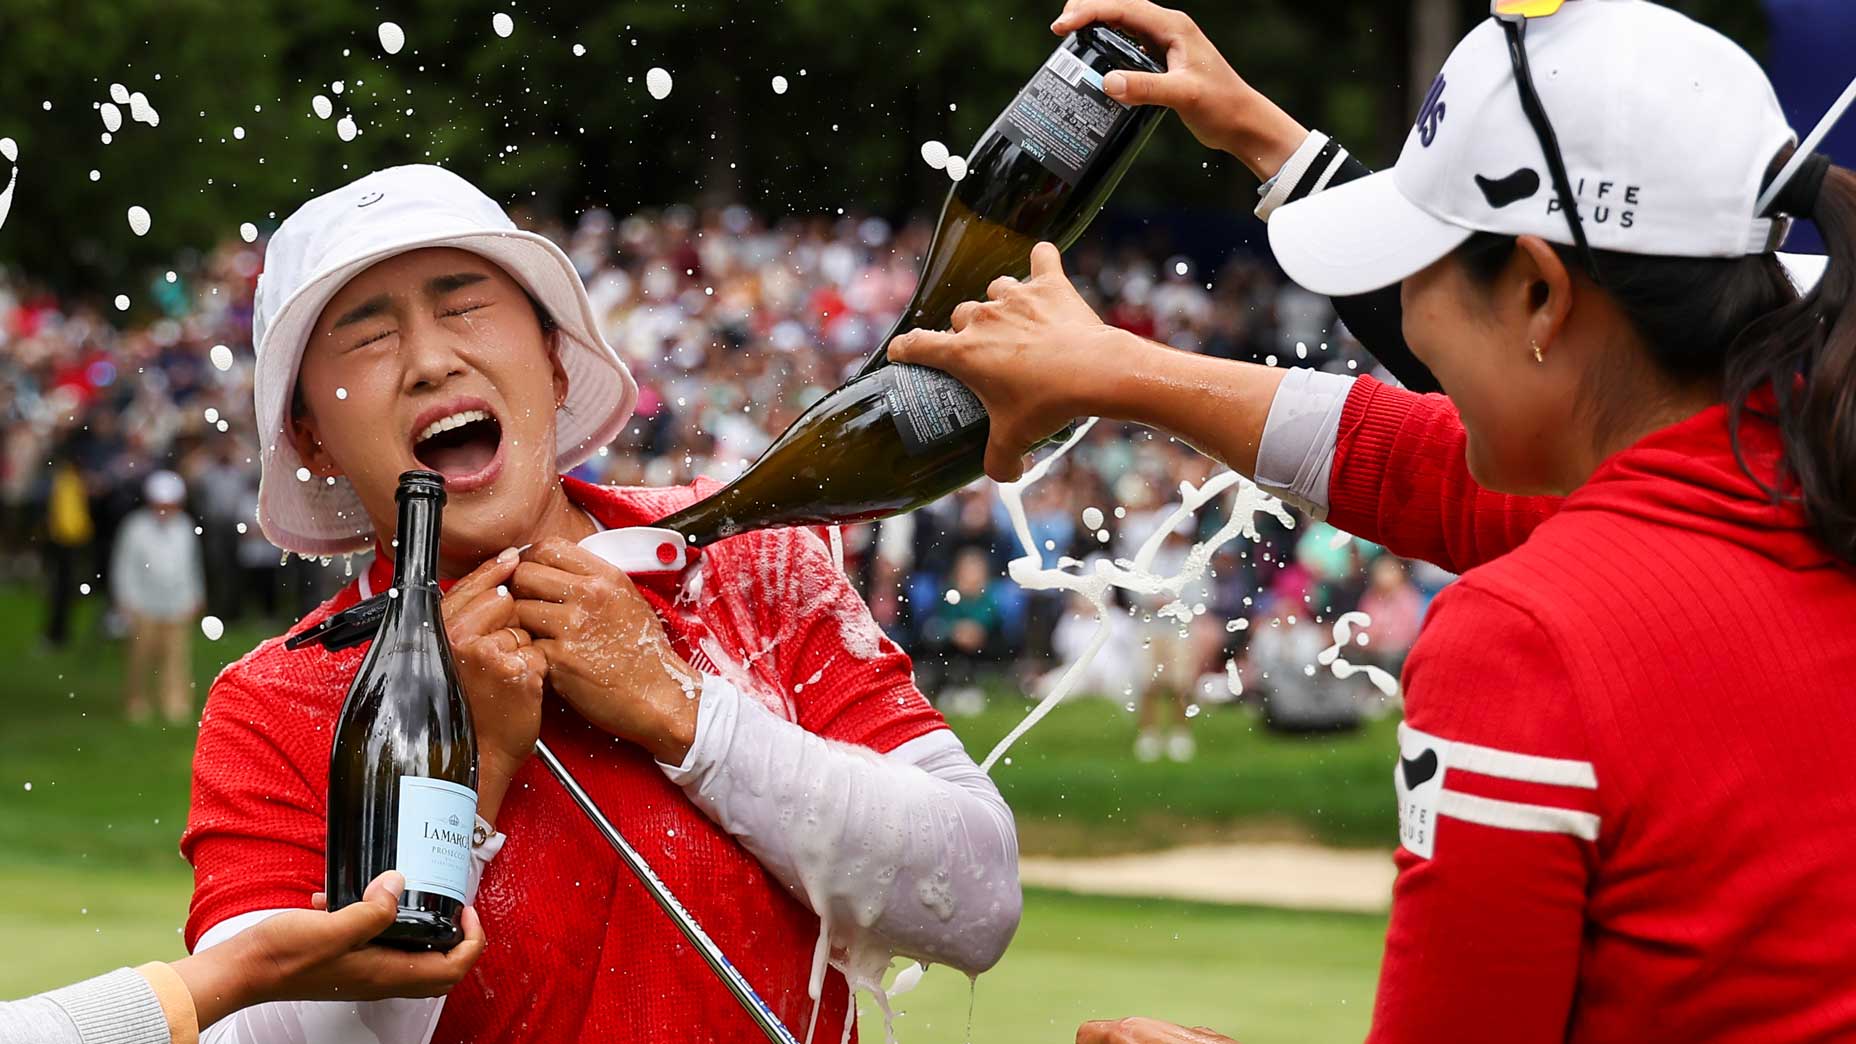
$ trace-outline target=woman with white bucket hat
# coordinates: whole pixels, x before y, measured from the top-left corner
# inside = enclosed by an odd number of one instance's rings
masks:
[[[703,548],[693,562],[675,547],[658,571],[632,580],[581,542],[653,522],[714,488],[611,489],[561,477],[614,439],[630,418],[637,388],[599,331],[580,278],[554,243],[516,228],[493,200],[439,167],[409,165],[376,172],[304,203],[269,240],[254,315],[262,473],[258,523],[275,545],[319,557],[375,548],[374,568],[292,629],[299,634],[387,586],[398,474],[419,467],[445,475],[448,493],[440,552],[446,626],[479,735],[480,782],[471,894],[491,944],[484,957],[448,999],[260,1005],[219,1023],[208,1041],[747,1040],[759,1032],[531,753],[541,736],[785,1024],[837,1041],[854,1016],[849,987],[876,981],[897,951],[977,973],[996,962],[1019,919],[1016,843],[1009,809],[914,686],[907,657],[883,636],[814,531],[756,533]],[[273,639],[225,670],[210,692],[195,763],[193,811],[181,845],[197,876],[186,941],[197,951],[310,898],[322,881],[330,728],[363,649],[288,648]]]
[[[892,359],[945,368],[973,388],[993,417],[987,470],[1011,479],[1026,448],[1081,413],[1133,419],[1171,430],[1342,529],[1465,575],[1438,597],[1402,673],[1406,708],[1393,782],[1398,804],[1398,875],[1371,1036],[1372,1042],[1801,1041],[1856,1039],[1856,772],[1845,748],[1856,727],[1856,176],[1798,143],[1757,63],[1728,39],[1662,6],[1637,0],[1504,0],[1457,46],[1430,88],[1395,168],[1372,176],[1325,136],[1313,135],[1241,81],[1185,15],[1138,0],[1073,0],[1053,30],[1107,20],[1168,47],[1168,73],[1110,77],[1104,89],[1122,102],[1172,104],[1203,142],[1230,150],[1263,176],[1272,248],[1291,279],[1332,296],[1366,345],[1417,383],[1433,375],[1449,399],[1335,374],[1251,366],[1179,353],[1103,326],[1064,279],[1054,249],[1039,246],[1029,281],[1002,280],[952,316],[953,332],[910,333],[889,346]],[[1793,216],[1814,218],[1830,249],[1820,277],[1794,284],[1775,255]],[[1139,1019],[1085,1024],[1078,1042],[1217,1042],[1222,1035]]]

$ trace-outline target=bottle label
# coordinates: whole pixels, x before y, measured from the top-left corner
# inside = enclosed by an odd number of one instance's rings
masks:
[[[434,778],[405,776],[400,778],[397,848],[395,868],[405,876],[407,889],[436,893],[464,902],[470,864],[470,851],[477,804],[476,793],[460,784]]]
[[[1102,90],[1102,75],[1067,50],[1057,49],[1001,116],[995,129],[1073,187],[1097,149],[1101,146],[1127,107],[1109,98]]]
[[[919,455],[987,418],[987,414],[977,396],[958,380],[942,371],[927,367],[899,363],[889,366],[893,379],[887,392],[887,402],[907,452],[912,455]]]

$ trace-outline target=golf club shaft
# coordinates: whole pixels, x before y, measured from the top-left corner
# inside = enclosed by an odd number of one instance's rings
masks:
[[[606,817],[545,743],[537,740],[536,753],[574,801],[610,843],[621,859],[737,1000],[773,1044],[797,1044],[796,1040],[681,903]]]

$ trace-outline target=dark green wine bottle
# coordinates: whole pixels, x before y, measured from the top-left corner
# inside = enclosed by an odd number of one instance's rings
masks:
[[[1101,92],[1102,77],[1111,70],[1164,71],[1128,37],[1106,27],[1089,26],[1067,37],[972,149],[965,178],[956,183],[944,206],[914,297],[890,333],[855,378],[819,400],[791,425],[747,471],[714,495],[659,522],[699,545],[756,528],[869,521],[922,507],[980,476],[989,427],[985,411],[974,393],[947,374],[927,367],[889,364],[885,348],[890,338],[911,328],[944,329],[956,304],[984,297],[987,285],[1000,275],[1027,276],[1031,249],[1042,239],[1067,248],[1091,222],[1165,112],[1156,106],[1126,107]]]
[[[1067,250],[1093,220],[1165,113],[1153,106],[1127,107],[1108,98],[1101,89],[1103,77],[1111,71],[1163,72],[1163,67],[1125,34],[1094,24],[1069,35],[982,136],[967,158],[967,173],[949,192],[911,302],[858,373],[865,374],[887,363],[886,345],[896,336],[911,329],[946,329],[955,305],[984,297],[986,288],[998,276],[1026,277],[1031,249],[1041,240]]]
[[[475,735],[468,706],[456,679],[443,620],[437,574],[444,482],[435,472],[414,470],[400,476],[394,575],[386,613],[349,691],[335,729],[329,779],[326,889],[330,911],[358,901],[374,876],[395,868],[407,879],[396,919],[376,941],[409,950],[447,950],[463,939],[461,916],[469,873],[476,808],[477,764]]]

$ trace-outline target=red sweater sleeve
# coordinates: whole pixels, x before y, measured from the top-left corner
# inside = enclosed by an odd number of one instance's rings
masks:
[[[797,708],[801,726],[814,734],[886,753],[901,744],[947,725],[914,684],[911,659],[881,631],[863,600],[831,558],[826,542],[809,528],[768,533],[764,538],[761,576],[770,585],[756,602],[763,634],[777,636],[771,647],[782,679]]]
[[[1329,524],[1384,546],[1401,556],[1426,560],[1458,574],[1517,547],[1537,525],[1559,509],[1560,498],[1515,496],[1484,490],[1470,474],[1465,457],[1466,434],[1454,405],[1442,395],[1420,395],[1364,377],[1358,379],[1343,408],[1329,490]]]
[[[185,943],[191,951],[204,931],[231,917],[256,910],[307,907],[312,893],[323,888],[326,835],[326,776],[313,782],[297,767],[317,757],[303,731],[272,727],[266,708],[230,675],[222,675],[212,686],[196,746],[191,810],[180,848],[195,870],[195,888],[185,931]],[[316,732],[324,741],[318,761],[327,763],[326,733]]]
[[[1441,593],[1405,670],[1407,704],[1394,783],[1399,798],[1400,844],[1392,913],[1370,1044],[1432,1044],[1437,1041],[1558,1044],[1564,1040],[1578,977],[1586,893],[1597,862],[1598,782],[1566,671],[1554,644],[1529,613],[1476,587],[1473,576]]]

